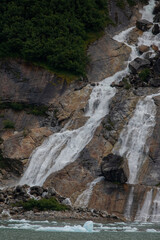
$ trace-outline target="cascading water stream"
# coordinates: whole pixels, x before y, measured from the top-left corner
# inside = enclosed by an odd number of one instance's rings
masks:
[[[130,172],[129,176],[128,183],[133,184],[138,182],[137,176],[140,169],[144,161],[147,154],[148,149],[145,145],[148,138],[151,134],[155,125],[156,107],[152,98],[155,96],[160,96],[159,92],[158,94],[148,96],[140,101],[138,103],[135,111],[127,126],[123,129],[120,135],[118,142],[114,147],[113,152],[127,158],[128,160],[129,172]],[[156,36],[152,34],[152,29],[148,30],[150,31],[144,32],[142,36],[138,38],[138,46],[143,44],[150,47],[153,43],[160,48],[160,33]],[[155,6],[155,0],[150,0],[148,5],[144,7],[141,11],[142,15],[142,19],[150,20],[152,23],[153,19],[153,15],[152,13]],[[131,61],[138,54],[135,46],[132,47]],[[121,41],[122,43],[121,34],[120,37],[117,39],[117,36],[113,37],[117,40]]]
[[[153,222],[159,222],[160,220],[160,188],[158,188],[157,191],[157,193],[153,202],[152,206],[152,210],[151,213],[152,211],[151,218],[150,220]]]
[[[156,5],[155,0],[150,0],[148,5],[144,6],[145,7],[141,10],[140,11],[141,15],[142,13],[142,17],[140,18],[144,19],[149,20],[147,21],[153,22],[153,13],[152,15],[155,5]]]
[[[116,92],[116,89],[110,86],[112,82],[122,80],[123,76],[124,78],[128,72],[128,66],[125,70],[118,72],[112,76],[105,79],[99,83],[99,85],[94,87],[89,100],[88,107],[88,111],[86,114],[89,118],[85,125],[78,129],[74,130],[66,130],[64,129],[60,132],[52,135],[39,147],[33,152],[30,158],[30,162],[28,167],[26,171],[20,180],[19,185],[27,184],[31,186],[34,185],[42,185],[48,176],[52,173],[62,169],[68,164],[76,160],[79,154],[90,141],[92,138],[96,129],[100,124],[102,119],[109,111],[109,104]],[[121,34],[121,40],[124,35],[124,42],[126,37],[126,31],[128,35],[128,29]],[[95,109],[95,102],[99,104]]]
[[[130,190],[130,191],[127,202],[125,209],[125,213],[124,216],[127,220],[131,220],[131,210],[133,201],[134,193],[134,186],[132,186]]]
[[[148,220],[151,206],[152,201],[153,189],[150,189],[152,190],[148,191],[143,205],[141,209],[137,212],[137,216],[136,214],[135,220],[140,221],[146,222]]]
[[[70,131],[66,130],[60,132],[52,135],[39,147],[34,151],[30,159],[30,163],[19,184],[38,185],[42,185],[46,179],[51,173],[59,170],[63,168],[68,164],[76,160],[79,154],[92,138],[93,135],[96,129],[99,125],[103,117],[108,113],[109,109],[109,105],[110,101],[115,94],[116,90],[110,86],[113,81],[119,77],[124,76],[124,72],[117,72],[114,76],[104,80],[99,85],[94,88],[90,97],[89,104],[89,109],[87,115],[90,117],[84,126],[78,129]],[[98,106],[95,110],[94,101],[99,102]]]
[[[68,164],[76,160],[79,154],[90,141],[92,138],[96,129],[100,124],[102,119],[109,111],[109,105],[111,100],[116,93],[116,89],[110,86],[112,82],[119,81],[129,73],[128,65],[126,69],[100,82],[99,85],[94,87],[90,97],[88,107],[89,105],[88,111],[86,114],[89,118],[85,125],[78,129],[74,130],[66,130],[64,129],[60,132],[52,135],[39,147],[33,152],[30,158],[30,162],[28,167],[19,183],[20,185],[27,184],[31,186],[34,185],[42,185],[46,179],[50,174],[63,168]],[[133,29],[131,28],[124,31],[120,34],[115,36],[114,39],[120,42],[125,42],[127,46],[126,40],[128,33]],[[131,46],[132,52],[129,61],[133,60],[134,58],[138,56],[135,46]],[[99,105],[95,108],[95,102]]]
[[[87,207],[92,194],[93,188],[96,184],[104,179],[104,177],[99,177],[95,179],[93,179],[95,180],[91,182],[88,188],[81,193],[78,197],[74,204],[74,207],[81,207],[85,208]]]
[[[123,129],[121,133],[118,141],[114,149],[113,148],[113,152],[127,158],[128,159],[129,175],[128,183],[133,184],[137,183],[138,179],[138,173],[143,163],[148,152],[148,148],[146,146],[145,147],[147,138],[151,135],[152,132],[156,122],[155,123],[156,107],[154,101],[152,98],[160,95],[160,93],[156,94],[154,94],[146,97],[138,102],[134,113],[127,126]]]

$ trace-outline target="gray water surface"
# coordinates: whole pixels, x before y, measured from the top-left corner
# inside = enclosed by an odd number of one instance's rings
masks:
[[[94,223],[90,221],[86,223],[84,222],[60,222],[38,221],[18,220],[16,221],[11,219],[7,221],[0,221],[0,240],[66,240],[99,240],[97,239],[106,240],[156,240],[160,239],[160,223],[139,223],[141,222],[126,223],[120,222],[122,223]]]

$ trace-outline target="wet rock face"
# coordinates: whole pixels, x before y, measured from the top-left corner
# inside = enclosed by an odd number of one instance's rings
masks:
[[[88,79],[91,82],[97,82],[102,80],[105,78],[110,76],[126,67],[126,65],[125,61],[127,61],[129,57],[131,50],[131,49],[124,44],[123,43],[119,43],[116,41],[114,41],[106,32],[105,36],[90,46],[88,50],[88,55],[90,56],[91,60],[87,73]]]
[[[139,19],[136,23],[136,27],[144,32],[149,30],[152,26],[152,23],[144,19],[140,20]]]
[[[129,65],[129,67],[132,72],[132,73],[136,73],[140,71],[141,69],[149,67],[151,63],[150,62],[150,61],[146,59],[136,58],[136,59],[132,61]]]
[[[156,1],[156,5],[153,11],[154,16],[155,14],[153,21],[158,23],[159,21],[160,23],[160,5],[159,1]]]
[[[153,11],[154,16],[155,15],[159,13],[160,11],[160,3],[158,2]]]
[[[160,147],[159,149],[160,143],[160,133],[159,135],[160,129],[160,96],[154,98],[155,103],[157,107],[156,120],[156,124],[152,135],[149,140],[149,146],[148,161],[148,165],[146,166],[145,175],[143,179],[143,183],[147,185],[156,185],[160,183],[160,173],[159,175],[160,169]],[[144,172],[144,169],[143,170]]]
[[[104,158],[103,158],[101,166],[101,170],[103,175],[107,181],[113,182],[124,183],[127,181],[127,176],[124,169],[124,160],[121,156],[115,155],[111,153],[112,154],[110,154]]]
[[[160,13],[159,13],[157,14],[156,14],[153,20],[155,23],[159,23],[160,21]]]
[[[156,60],[153,66],[154,72],[157,77],[159,77],[160,73],[160,53],[159,56]]]
[[[1,70],[0,79],[0,96],[3,101],[13,102],[21,102],[33,104],[39,104],[47,105],[51,103],[54,97],[62,93],[66,88],[66,84],[59,84],[60,79],[59,79],[53,74],[39,67],[36,67],[30,64],[28,64],[20,60],[19,61],[13,60],[9,60],[0,61],[0,72]]]
[[[149,51],[149,47],[145,45],[142,45],[138,47],[139,53],[142,54]]]
[[[158,24],[155,24],[152,30],[152,32],[155,36],[156,35],[160,33],[160,28]]]

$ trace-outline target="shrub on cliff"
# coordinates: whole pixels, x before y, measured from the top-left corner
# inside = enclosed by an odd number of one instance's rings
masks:
[[[31,210],[36,209],[40,211],[51,210],[58,211],[62,211],[70,209],[65,205],[59,203],[56,199],[57,198],[51,198],[49,199],[41,199],[39,200],[31,199],[26,202],[19,202],[18,205],[23,207],[24,209],[28,211]]]
[[[142,70],[141,71],[138,75],[141,80],[145,82],[147,81],[150,75],[150,71],[151,72],[149,68],[146,68]]]
[[[0,57],[19,57],[42,65],[42,64],[54,70],[68,72],[77,75],[84,75],[87,61],[88,61],[85,50],[91,35],[94,33],[94,39],[98,32],[104,29],[108,19],[107,0],[37,0],[1,0],[0,7]]]

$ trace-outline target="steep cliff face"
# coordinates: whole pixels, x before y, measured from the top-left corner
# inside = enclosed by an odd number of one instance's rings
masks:
[[[125,68],[128,57],[130,53],[130,49],[124,44],[116,41],[112,39],[113,35],[121,31],[127,27],[130,27],[135,25],[136,20],[140,18],[139,9],[143,6],[138,2],[136,6],[130,8],[127,1],[123,1],[124,7],[120,8],[117,3],[119,1],[114,1],[110,0],[108,4],[109,6],[109,14],[111,19],[113,23],[105,30],[105,34],[101,39],[97,41],[88,48],[88,54],[91,59],[90,66],[89,64],[87,76],[90,82],[95,82],[100,81],[107,77],[111,76],[118,71]]]
[[[92,87],[84,81],[78,81],[69,85],[65,80],[39,67],[34,66],[21,60],[6,59],[0,61],[0,95],[1,99],[0,108],[0,124],[1,150],[2,154],[1,159],[1,179],[8,180],[8,179],[15,180],[14,174],[19,177],[23,171],[23,167],[28,161],[30,155],[35,147],[41,144],[44,138],[48,136],[53,132],[61,129],[70,118],[71,120],[68,126],[68,129],[76,129],[84,125],[87,119],[84,115],[84,111],[91,92]],[[88,51],[91,61],[88,72],[88,80],[91,82],[99,81],[115,72],[124,68],[130,52],[130,48],[123,44],[117,42],[111,39],[110,35],[106,32],[104,36],[95,43],[91,45]],[[112,17],[112,12],[115,7],[117,12],[118,10],[120,15],[125,15],[124,11],[120,10],[112,3],[110,3],[110,14]],[[19,161],[21,168],[14,171],[14,167],[10,169],[10,165],[15,161]],[[128,16],[125,19],[128,25]]]
[[[80,135],[75,131],[83,127],[92,114],[85,114],[89,108],[88,100],[93,89],[101,85],[100,81],[105,78],[111,76],[117,72],[125,69],[129,57],[132,50],[132,56],[136,48],[132,44],[138,44],[138,37],[143,35],[143,31],[137,28],[130,31],[125,39],[125,43],[112,38],[115,31],[119,31],[127,26],[129,27],[135,24],[135,20],[140,18],[138,12],[140,4],[131,9],[127,4],[125,9],[121,9],[116,5],[115,1],[109,1],[110,14],[117,26],[106,29],[104,36],[89,47],[88,54],[91,59],[87,74],[87,81],[80,80],[76,82],[68,84],[66,81],[47,71],[31,65],[19,60],[9,60],[1,61],[0,66],[1,75],[0,88],[1,103],[0,104],[0,130],[1,143],[0,147],[1,151],[0,156],[0,185],[5,186],[19,181],[29,163],[29,159],[31,154],[36,147],[40,146],[43,140],[54,133],[62,133],[63,138],[63,131],[66,130],[68,135],[72,132],[77,136],[76,140],[81,142],[78,136],[85,138],[87,134]],[[155,126],[153,132],[146,141],[146,146],[149,146],[140,172],[137,178],[139,182],[135,185],[129,184],[122,184],[115,182],[108,182],[102,178],[98,177],[102,175],[101,170],[101,164],[104,158],[112,152],[120,154],[121,144],[121,134],[127,127],[134,114],[138,102],[142,100],[148,95],[157,94],[159,90],[153,79],[159,79],[159,67],[158,63],[160,55],[156,53],[158,46],[156,46],[154,54],[157,56],[150,58],[151,52],[146,57],[149,62],[149,76],[142,80],[139,72],[129,74],[120,81],[112,82],[112,87],[116,87],[115,94],[111,94],[111,89],[104,90],[113,97],[109,103],[109,113],[102,119],[97,120],[97,128],[94,133],[92,138],[79,154],[76,160],[60,170],[50,174],[44,183],[44,187],[49,187],[53,188],[61,195],[65,198],[70,198],[73,206],[78,207],[83,205],[81,199],[88,199],[85,204],[88,208],[106,211],[111,215],[115,215],[123,219],[135,219],[139,206],[143,206],[146,196],[151,189],[150,185],[155,186],[160,183],[160,178],[158,174],[159,164],[159,136],[158,132],[159,126],[159,97],[154,95],[152,103],[156,105]],[[97,93],[97,101],[94,101],[92,108],[94,113],[100,104],[98,96],[102,92]],[[62,151],[71,140],[69,136],[61,148]],[[58,149],[53,158],[60,155]],[[154,197],[157,193],[156,187],[153,191]],[[122,154],[125,162],[128,156]],[[70,151],[74,151],[72,141]],[[58,145],[63,139],[58,139]],[[65,155],[63,155],[63,162],[65,162]],[[148,117],[147,111],[144,118]],[[108,106],[103,106],[105,107],[107,112]],[[47,167],[49,172],[51,166]],[[38,162],[40,154],[36,160]]]

